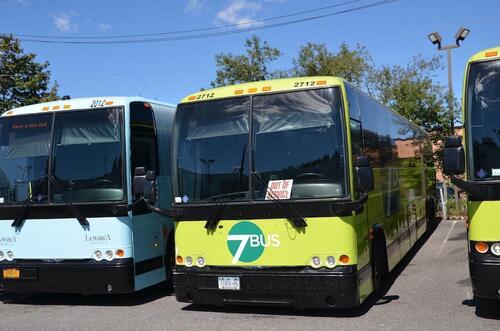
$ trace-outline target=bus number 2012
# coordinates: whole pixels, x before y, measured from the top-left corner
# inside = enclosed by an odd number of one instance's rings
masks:
[[[105,106],[105,104],[106,100],[93,100],[90,107],[91,108],[101,107]]]

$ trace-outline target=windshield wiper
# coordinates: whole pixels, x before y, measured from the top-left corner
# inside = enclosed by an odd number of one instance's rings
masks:
[[[65,203],[78,221],[79,221],[80,225],[85,226],[89,226],[89,222],[88,221],[76,208],[71,202],[71,201],[67,200],[64,195],[64,191],[60,185],[58,180],[52,175],[50,175],[50,174],[46,176],[48,179],[53,185],[60,194]]]
[[[239,194],[235,194],[224,200],[215,205],[205,224],[205,228],[211,230],[215,229],[218,223],[222,217],[223,212],[227,203],[231,201],[236,198]],[[238,180],[238,188],[240,188],[244,170],[244,163],[246,151],[246,144],[245,142],[243,149],[240,165],[239,167],[235,167],[233,171],[230,175],[232,175],[238,172],[239,173]],[[222,193],[221,196],[227,196],[229,192],[228,192],[233,183],[236,181],[236,178],[227,181]]]
[[[282,203],[274,191],[270,188],[266,184],[260,177],[258,173],[252,171],[252,177],[256,179],[261,186],[266,189],[266,194],[271,200],[287,217],[297,228],[302,228],[308,226],[304,218],[300,217],[290,205]]]
[[[31,208],[33,199],[31,195],[24,201],[24,202],[16,216],[11,226],[17,228],[21,227],[27,217],[27,211]]]
[[[242,170],[240,170],[240,167],[235,167],[233,171],[230,175],[232,175],[238,172],[241,174],[238,178],[234,178],[227,181],[223,189],[222,194],[216,196],[219,197],[229,197],[225,199],[216,203],[210,215],[209,216],[205,225],[205,228],[211,230],[215,229],[218,223],[222,217],[223,212],[227,203],[233,200],[237,197],[241,195],[241,192],[236,192],[239,194],[230,193],[228,192],[232,185],[238,179],[241,183]]]

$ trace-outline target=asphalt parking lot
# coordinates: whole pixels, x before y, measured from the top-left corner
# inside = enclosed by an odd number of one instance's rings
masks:
[[[286,330],[333,329],[444,330],[500,330],[500,303],[480,303],[473,299],[468,275],[465,225],[463,221],[443,221],[433,233],[424,237],[406,259],[396,268],[380,293],[372,296],[359,308],[346,310],[308,310],[298,311],[286,308],[252,307],[205,307],[178,303],[171,293],[153,289],[127,296],[111,296],[40,295],[32,296],[0,294],[0,330],[28,329],[57,330],[62,329],[83,330],[192,329],[214,330],[237,329],[242,330],[275,329]]]

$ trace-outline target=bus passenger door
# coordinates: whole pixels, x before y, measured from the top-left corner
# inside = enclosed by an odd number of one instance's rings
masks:
[[[163,257],[164,251],[162,243],[162,230],[159,215],[145,208],[140,208],[132,212],[133,240],[135,271],[135,290],[139,290],[165,280],[166,275],[163,262]],[[130,163],[130,175],[133,179],[135,169],[141,167],[148,171],[154,171],[156,176],[160,176],[160,172],[157,142],[157,131],[152,108],[148,103],[140,102],[132,102],[130,105],[130,150],[131,154]],[[141,197],[133,195],[132,200],[135,201]]]

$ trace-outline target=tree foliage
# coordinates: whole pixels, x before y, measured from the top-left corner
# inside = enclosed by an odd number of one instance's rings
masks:
[[[372,60],[371,56],[367,50],[362,46],[358,44],[352,51],[346,43],[342,43],[339,47],[339,51],[336,53],[328,50],[324,44],[309,43],[299,49],[299,53],[297,58],[293,60],[293,67],[292,72],[294,76],[336,76],[341,77],[361,88],[365,87],[372,68],[371,64]]]
[[[21,106],[42,102],[56,100],[58,86],[56,81],[50,88],[50,79],[49,62],[44,62],[40,63],[36,62],[36,55],[32,53],[24,53],[19,41],[12,36],[0,36],[0,50],[2,54],[0,61],[0,114],[6,110]]]
[[[282,53],[278,49],[270,46],[266,41],[262,42],[260,38],[255,35],[245,41],[246,54],[242,55],[234,55],[230,53],[225,54],[221,53],[217,54],[215,58],[217,68],[216,79],[210,83],[212,87],[217,87],[241,83],[268,79],[277,76],[281,76],[281,73],[270,73],[268,65],[279,57]]]

